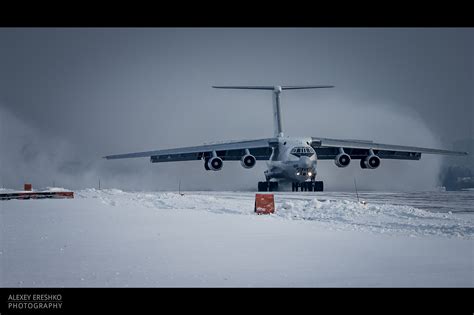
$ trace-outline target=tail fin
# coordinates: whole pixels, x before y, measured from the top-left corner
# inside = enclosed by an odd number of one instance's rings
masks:
[[[311,86],[213,86],[213,88],[224,89],[237,89],[260,90],[269,90],[273,91],[273,105],[274,127],[274,136],[279,137],[283,136],[282,126],[281,121],[280,98],[280,93],[284,90],[310,89],[323,88],[332,88],[335,86],[329,85],[313,85]]]

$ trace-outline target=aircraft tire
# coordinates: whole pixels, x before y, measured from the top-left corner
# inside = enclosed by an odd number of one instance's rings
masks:
[[[269,186],[269,191],[277,191],[278,189],[278,182],[268,182]]]
[[[315,181],[314,184],[314,191],[323,191],[324,188],[323,181]]]
[[[258,182],[258,191],[261,192],[268,191],[268,185],[269,187],[268,182]]]

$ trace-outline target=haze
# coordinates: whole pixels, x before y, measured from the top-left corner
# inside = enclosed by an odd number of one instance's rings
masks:
[[[103,155],[194,145],[215,141],[259,138],[273,136],[271,94],[260,91],[224,91],[211,89],[211,85],[332,84],[334,89],[307,91],[289,91],[282,96],[283,129],[286,135],[365,139],[388,143],[452,149],[454,141],[473,138],[473,82],[474,58],[472,29],[374,29],[316,28],[272,29],[166,28],[8,29],[0,29],[0,186],[19,189],[26,181],[35,187],[58,186],[70,188],[97,187],[100,178],[102,187],[138,190],[176,190],[180,179],[182,189],[255,190],[257,181],[263,180],[264,162],[249,170],[243,169],[238,162],[225,162],[222,172],[206,172],[201,162],[151,164],[147,158],[110,161],[101,159]],[[423,154],[421,161],[382,161],[380,169],[367,171],[354,162],[346,169],[338,169],[331,160],[320,162],[318,173],[327,190],[352,190],[354,176],[362,189],[393,190],[422,190],[436,188],[442,158]]]

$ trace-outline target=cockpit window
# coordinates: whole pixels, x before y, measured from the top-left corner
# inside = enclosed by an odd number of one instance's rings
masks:
[[[315,154],[314,150],[310,147],[294,147],[291,151],[290,153],[298,157],[304,156],[308,156],[309,157]]]

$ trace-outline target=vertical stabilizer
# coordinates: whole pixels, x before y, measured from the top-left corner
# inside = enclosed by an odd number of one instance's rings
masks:
[[[277,137],[282,137],[283,135],[281,116],[280,99],[280,97],[282,90],[281,86],[275,86],[273,92],[273,107],[274,129],[274,136]]]

